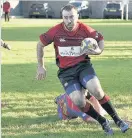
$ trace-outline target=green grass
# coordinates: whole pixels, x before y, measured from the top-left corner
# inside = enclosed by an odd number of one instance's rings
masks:
[[[87,124],[80,119],[70,120],[72,121],[60,121],[57,116],[56,110],[56,106],[53,99],[64,91],[57,77],[57,71],[58,69],[55,64],[54,51],[52,45],[45,48],[45,57],[47,72],[47,76],[46,80],[40,81],[35,80],[36,69],[37,65],[36,54],[36,44],[39,39],[39,35],[47,30],[51,26],[61,22],[61,20],[23,19],[13,19],[8,23],[2,22],[2,38],[12,46],[12,50],[8,51],[4,49],[1,49],[2,59],[2,68],[1,66],[2,74],[2,101],[5,105],[2,109],[2,137],[5,138],[75,138],[103,138],[105,137],[100,125],[93,123],[89,123]],[[105,38],[105,49],[101,56],[92,56],[91,59],[94,67],[100,79],[103,88],[106,93],[110,96],[113,103],[121,118],[126,119],[131,122],[132,120],[132,89],[131,85],[132,79],[132,39],[131,35],[132,25],[132,21],[112,20],[97,20],[90,19],[86,20],[81,20],[84,22],[95,28],[99,31],[103,33]],[[114,138],[130,138],[132,134],[131,128],[127,133],[123,134],[120,131],[113,123],[112,127],[115,133]],[[106,117],[110,118],[109,116]]]

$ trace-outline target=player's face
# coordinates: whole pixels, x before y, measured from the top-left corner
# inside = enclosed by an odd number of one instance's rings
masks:
[[[67,29],[70,31],[76,27],[78,19],[78,14],[76,10],[74,9],[73,9],[70,11],[63,10],[62,15],[63,21]]]

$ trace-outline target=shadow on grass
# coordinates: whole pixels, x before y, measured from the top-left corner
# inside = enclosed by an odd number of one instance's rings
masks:
[[[57,92],[61,93],[64,91],[60,82],[57,76],[57,71],[58,69],[55,63],[54,63],[49,62],[45,63],[47,70],[47,76],[45,80],[41,80],[39,81],[35,79],[36,73],[36,65],[35,63],[27,64],[3,64],[1,68],[2,72],[2,77],[1,75],[2,81],[2,85],[1,83],[2,88],[2,92],[11,92],[26,93],[26,94],[35,92],[40,93],[44,93],[51,94],[55,92]],[[105,88],[107,92],[111,91],[120,92],[119,95],[123,94],[124,91],[129,94],[131,90],[131,83],[132,79],[131,77],[132,67],[131,69],[132,64],[131,59],[114,59],[110,58],[108,59],[100,59],[93,61],[93,65],[100,80],[105,91]]]
[[[2,28],[2,38],[6,40],[7,41],[38,41],[39,39],[39,35],[47,31],[50,27],[41,27],[37,26],[39,27],[18,27],[6,28]],[[94,26],[93,24],[93,28],[97,29],[99,31],[104,35],[105,39],[105,41],[130,41],[132,40],[131,37],[131,32],[132,26],[125,26],[127,25],[121,26],[116,26],[112,25],[112,26],[103,25],[103,26],[98,25]],[[124,31],[125,32],[128,32],[126,33],[125,34],[124,36]],[[116,34],[115,32],[116,29]]]
[[[47,116],[41,116],[35,117],[21,116],[18,118],[10,116],[6,117],[2,117],[2,119],[1,123],[3,130],[5,127],[5,130],[7,126],[8,128],[12,126],[24,126],[25,128],[32,125],[43,124],[43,123],[47,124],[50,123],[54,123],[60,120],[58,119],[57,115],[49,115]]]
[[[36,129],[31,129],[27,131],[26,130],[22,130],[24,131],[22,132],[15,131],[10,135],[5,135],[6,138],[8,138],[8,136],[11,138],[106,138],[106,135],[100,126],[96,125],[86,126],[83,128],[78,126],[76,127],[70,127],[68,131],[68,128],[64,129],[66,126],[66,125],[63,126],[61,126],[62,130],[61,129],[57,130],[59,129],[54,129],[54,131],[52,131],[41,128],[38,131],[37,127]],[[115,126],[113,127],[114,131],[114,138],[125,138],[123,137],[127,138],[131,137],[131,133],[132,134],[130,130],[124,134],[121,133],[119,129],[117,131]],[[55,124],[53,128],[57,127],[56,126]],[[13,137],[13,134],[17,134],[15,135]],[[67,127],[69,127],[68,125]]]
[[[48,27],[14,27],[10,28],[2,28],[2,38],[6,40],[7,41],[38,41],[39,39],[40,34],[41,34],[47,31],[48,29]]]
[[[61,87],[59,79],[57,77],[57,67],[51,63],[46,64],[47,72],[47,77],[45,80],[41,80],[39,81],[35,79],[36,73],[36,64],[32,64],[34,63],[30,64],[8,64],[2,65],[2,91],[5,92],[20,92],[24,93],[33,92],[46,92],[51,93],[55,91],[61,91]]]
[[[48,106],[50,105],[46,106],[45,106],[43,101],[43,106],[41,102],[39,103],[37,104],[39,105],[34,106],[36,105],[29,106],[31,107],[26,106],[22,107],[17,107],[19,106],[17,100],[16,102],[16,106],[13,105],[9,103],[6,107],[2,107],[5,109],[3,110],[4,114],[5,114],[9,112],[19,113],[17,114],[24,112],[36,114],[36,115],[41,116],[46,115],[44,114],[50,115],[54,114],[56,111],[56,107],[54,103],[53,105],[54,101],[53,103],[52,101],[52,106]],[[27,102],[27,100],[24,101]]]

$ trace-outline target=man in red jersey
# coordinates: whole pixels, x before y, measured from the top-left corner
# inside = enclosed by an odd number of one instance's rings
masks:
[[[9,15],[11,7],[9,2],[7,1],[3,3],[3,10],[5,13],[5,21],[9,21]]]
[[[63,22],[53,27],[47,31],[47,32],[40,35],[40,40],[37,45],[37,55],[38,65],[36,78],[39,80],[44,79],[46,76],[46,70],[44,65],[43,58],[44,53],[43,48],[48,45],[54,42],[54,47],[56,55],[56,63],[59,67],[58,76],[65,90],[65,91],[69,96],[74,104],[79,107],[82,111],[90,116],[99,122],[107,135],[113,135],[113,131],[109,125],[109,124],[108,120],[103,117],[94,109],[92,105],[87,102],[84,94],[82,91],[82,87],[86,89],[98,100],[101,105],[105,110],[113,119],[116,124],[121,130],[123,132],[127,131],[129,128],[128,124],[121,120],[115,110],[110,101],[110,99],[104,92],[100,84],[100,82],[91,64],[89,55],[97,55],[101,54],[104,48],[104,43],[103,36],[95,30],[92,28],[78,21],[78,16],[79,18],[76,8],[73,6],[68,4],[62,8],[62,14]],[[82,41],[86,38],[90,38],[88,37],[93,38],[97,41],[97,46],[96,44],[95,49],[88,49],[86,54],[84,53],[80,53],[80,49]]]

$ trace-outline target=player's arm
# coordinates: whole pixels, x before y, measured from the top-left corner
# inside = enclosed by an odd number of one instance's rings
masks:
[[[36,48],[37,54],[37,59],[38,63],[37,70],[36,78],[37,80],[41,80],[45,78],[46,76],[46,69],[44,65],[44,45],[40,40],[37,44],[37,50]]]
[[[44,63],[44,47],[47,46],[53,42],[55,34],[56,34],[56,31],[59,30],[55,28],[57,27],[52,27],[52,28],[48,30],[48,31],[44,33],[39,36],[40,40],[37,45],[37,51],[36,49],[37,53],[37,57],[38,65],[37,70],[36,79],[40,80],[45,79],[46,75],[46,69]]]

